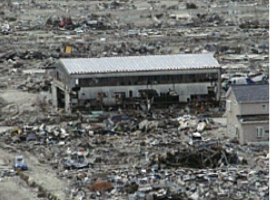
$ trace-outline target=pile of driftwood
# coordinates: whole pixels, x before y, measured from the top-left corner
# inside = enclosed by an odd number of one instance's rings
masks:
[[[191,146],[190,148],[186,149],[182,149],[172,153],[173,152],[168,152],[166,158],[160,158],[160,162],[169,166],[180,167],[197,168],[201,169],[206,168],[214,168],[231,165],[234,164],[245,164],[246,161],[244,160],[239,159],[235,151],[231,152],[227,149],[217,143],[213,143],[211,144],[202,144],[195,146]]]

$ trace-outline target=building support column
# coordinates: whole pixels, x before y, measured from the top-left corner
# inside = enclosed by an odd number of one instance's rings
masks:
[[[246,143],[245,138],[245,134],[244,129],[242,124],[242,127],[240,123],[239,130],[239,136],[238,140],[241,145],[244,145]]]
[[[70,95],[68,91],[65,91],[65,110],[67,113],[71,113],[70,104]]]
[[[55,108],[59,107],[58,106],[57,99],[57,88],[53,83],[51,87],[52,89],[52,103]]]
[[[217,89],[217,93],[216,96],[217,94],[216,98],[219,103],[221,99],[221,69],[219,69],[218,72],[218,78]]]

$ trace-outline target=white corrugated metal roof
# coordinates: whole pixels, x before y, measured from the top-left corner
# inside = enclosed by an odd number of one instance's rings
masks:
[[[177,54],[173,55],[165,55],[143,56],[115,57],[89,58],[64,59],[60,59],[64,66],[67,70],[69,74],[103,73],[118,72],[131,72],[146,71],[169,70],[174,70],[196,68],[215,68],[220,66],[216,59],[214,58],[212,54]]]

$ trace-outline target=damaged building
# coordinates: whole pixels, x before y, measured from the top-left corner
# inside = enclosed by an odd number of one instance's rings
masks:
[[[105,106],[114,106],[120,105],[137,107],[141,102],[146,102],[159,105],[164,102],[168,104],[173,103],[185,103],[196,100],[219,102],[220,98],[220,83],[221,69],[219,64],[212,54],[177,54],[175,55],[137,56],[121,57],[86,58],[66,59],[61,59],[55,71],[52,87],[53,97],[53,103],[57,108],[61,108],[68,112],[80,109],[86,110],[91,107],[102,108]]]
[[[226,95],[227,127],[227,136],[233,138],[237,138],[240,144],[244,144],[261,143],[269,144],[269,84],[255,84],[253,85],[235,85],[231,86]]]

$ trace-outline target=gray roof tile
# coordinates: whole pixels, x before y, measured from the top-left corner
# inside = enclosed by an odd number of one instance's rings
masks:
[[[238,102],[269,102],[269,85],[267,84],[253,84],[251,85],[232,85],[231,88]]]

